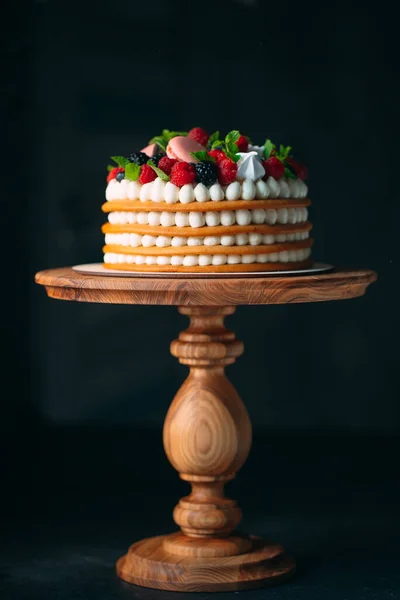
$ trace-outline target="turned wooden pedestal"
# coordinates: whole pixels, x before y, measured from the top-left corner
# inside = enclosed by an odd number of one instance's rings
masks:
[[[363,295],[368,284],[376,279],[376,274],[367,270],[344,270],[317,275],[234,278],[175,279],[171,277],[118,277],[81,275],[68,268],[38,273],[35,281],[45,286],[49,297],[90,302],[178,305],[181,313],[189,317],[190,325],[171,345],[171,352],[183,364],[189,366],[189,375],[177,393],[169,409],[164,425],[163,437],[166,454],[181,478],[191,485],[191,493],[179,501],[172,515],[181,531],[168,535],[137,541],[117,563],[118,576],[128,582],[147,587],[180,591],[218,591],[243,589],[282,581],[295,571],[295,562],[280,545],[267,540],[247,536],[236,531],[242,516],[236,501],[225,496],[224,487],[246,461],[251,445],[251,423],[244,404],[225,374],[225,367],[233,363],[243,352],[243,345],[224,325],[224,317],[233,314],[237,304],[268,304],[346,299]]]

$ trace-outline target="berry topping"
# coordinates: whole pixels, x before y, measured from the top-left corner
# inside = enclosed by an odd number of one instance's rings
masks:
[[[198,127],[191,129],[188,133],[188,137],[189,137],[195,140],[199,143],[204,146],[206,146],[210,136],[209,135],[205,130],[199,127]]]
[[[183,162],[177,162],[172,168],[170,175],[170,182],[177,186],[181,187],[186,184],[192,183],[196,177],[196,172],[194,167],[192,164]]]
[[[225,158],[224,160],[220,161],[217,165],[218,173],[218,177],[220,184],[224,185],[228,185],[236,180],[237,168],[237,164],[229,158]]]
[[[247,138],[243,135],[241,135],[236,143],[236,144],[238,148],[239,152],[247,152],[248,150],[248,142]]]
[[[304,181],[308,178],[308,170],[306,166],[299,162],[294,160],[290,157],[287,157],[287,162],[290,166],[298,178]]]
[[[172,167],[176,164],[177,161],[175,159],[171,159],[166,156],[163,156],[159,161],[157,166],[161,170],[168,175],[170,175]]]
[[[265,176],[267,178],[270,176],[277,180],[283,177],[285,172],[285,167],[282,161],[277,158],[276,156],[272,155],[266,160],[262,163],[266,173]]]
[[[213,157],[217,164],[223,160],[224,160],[227,158],[225,153],[220,149],[213,149],[215,150],[211,150],[208,154],[212,157]]]
[[[140,166],[144,165],[149,159],[149,156],[143,152],[137,152],[129,155],[128,158],[129,162],[137,164]]]
[[[194,164],[196,175],[196,181],[205,185],[210,186],[216,182],[218,178],[218,171],[217,166],[214,162],[210,161],[201,161],[201,162]]]
[[[125,178],[125,171],[123,170],[119,170],[121,171],[117,173],[116,178],[117,181],[120,182]]]
[[[165,158],[165,153],[161,152],[159,152],[150,157],[155,166],[158,167],[160,159],[161,160],[164,156]]]
[[[139,178],[139,182],[142,184],[148,183],[156,179],[157,175],[155,171],[148,165],[147,164],[143,164],[141,168],[141,170]]]
[[[125,169],[121,167],[116,167],[112,169],[111,169],[107,177],[107,182],[109,183],[112,179],[117,178],[117,175],[122,172],[123,176],[121,179],[125,177]],[[120,181],[120,179],[117,180]]]

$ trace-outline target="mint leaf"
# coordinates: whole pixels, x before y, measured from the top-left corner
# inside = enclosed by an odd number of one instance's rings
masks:
[[[220,131],[216,131],[210,135],[207,146],[210,148],[212,148],[214,143],[215,142],[219,140],[220,133],[218,132]]]
[[[135,181],[139,178],[140,172],[140,166],[135,163],[131,163],[129,161],[125,168],[125,178],[130,180]]]
[[[149,144],[153,144],[153,143],[157,144],[165,153],[168,142],[161,136],[155,136],[149,140]]]
[[[173,137],[180,136],[187,136],[187,132],[183,131],[171,131],[167,129],[164,129],[161,136],[169,142]]]
[[[284,172],[285,177],[291,179],[295,179],[297,178],[295,174],[294,174],[292,170],[287,167],[285,167],[285,174]]]
[[[109,172],[115,168],[113,165],[108,165],[107,167],[107,171]]]
[[[161,180],[168,182],[170,179],[170,177],[160,169],[159,168],[155,166],[154,162],[152,160],[148,160],[150,161],[147,161],[147,165],[149,165],[156,173]]]
[[[224,147],[225,145],[224,141],[220,140],[216,140],[212,143],[211,148],[212,150],[220,146],[220,147]]]
[[[283,163],[287,158],[291,150],[291,146],[285,147],[281,144],[280,147],[278,157]]]
[[[120,167],[121,167],[125,168],[128,164],[130,164],[127,158],[120,156],[114,156],[110,158]]]
[[[265,141],[264,148],[264,153],[267,160],[271,155],[272,151],[275,150],[275,146],[270,139],[268,139]]]
[[[199,152],[194,152],[190,153],[193,157],[200,161],[204,161],[215,162],[214,158],[209,155],[207,151],[197,151]]]
[[[229,158],[235,162],[237,162],[241,159],[238,153],[238,149],[236,144],[235,143],[231,143],[226,145],[226,151],[225,149],[226,154]]]
[[[227,146],[230,144],[234,144],[239,140],[240,136],[240,132],[237,130],[232,130],[227,134],[225,138],[225,142]]]

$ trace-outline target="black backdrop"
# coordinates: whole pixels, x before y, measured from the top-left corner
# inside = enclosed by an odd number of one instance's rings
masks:
[[[241,307],[228,322],[245,344],[246,352],[228,372],[248,407],[261,450],[268,439],[297,450],[308,447],[309,440],[333,440],[333,455],[345,446],[343,460],[369,471],[375,440],[395,440],[399,431],[398,337],[400,332],[396,279],[398,267],[397,223],[400,219],[397,185],[397,151],[399,91],[396,14],[389,3],[264,2],[255,0],[187,2],[177,0],[121,3],[69,0],[11,4],[3,25],[7,47],[5,94],[9,131],[3,173],[7,226],[3,227],[4,294],[4,395],[1,408],[9,514],[28,504],[43,512],[52,484],[60,496],[104,480],[112,486],[118,446],[125,453],[133,437],[145,430],[152,441],[145,462],[130,455],[129,466],[142,478],[150,461],[155,480],[165,477],[177,482],[163,457],[160,436],[162,421],[172,397],[185,376],[185,368],[169,355],[169,343],[187,323],[174,308],[85,305],[52,301],[31,281],[39,269],[101,260],[101,213],[108,156],[137,150],[163,128],[184,129],[199,125],[211,131],[237,128],[260,142],[266,137],[293,146],[297,156],[309,166],[316,258],[340,265],[371,267],[379,272],[379,280],[364,298],[348,302],[270,307]],[[312,442],[304,464],[313,464],[318,473],[318,451]],[[102,465],[93,467],[100,452]]]

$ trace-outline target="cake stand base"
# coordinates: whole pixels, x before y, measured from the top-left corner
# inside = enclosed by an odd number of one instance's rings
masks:
[[[225,496],[224,486],[231,481],[245,462],[250,450],[252,435],[250,418],[240,397],[225,373],[225,367],[232,364],[243,352],[244,346],[224,324],[224,318],[234,313],[236,305],[281,304],[347,299],[363,295],[368,285],[377,278],[373,271],[343,269],[332,272],[307,275],[243,278],[180,278],[95,276],[79,273],[66,268],[38,273],[35,281],[45,286],[49,297],[68,300],[122,304],[149,304],[178,305],[180,313],[189,317],[190,325],[171,343],[171,353],[190,369],[188,376],[178,391],[168,411],[163,430],[164,449],[169,460],[182,479],[191,485],[191,493],[178,501],[173,513],[174,521],[182,530],[174,534],[147,539],[134,543],[117,564],[117,573],[124,581],[144,587],[186,592],[232,591],[279,583],[295,572],[295,561],[279,545],[257,538],[236,534],[242,514],[235,501]],[[268,477],[266,470],[259,477]]]
[[[132,584],[157,589],[187,592],[200,592],[233,591],[259,587],[270,584],[274,585],[290,577],[295,572],[295,561],[285,553],[281,546],[262,539],[237,535],[233,535],[226,538],[205,540],[187,537],[180,533],[141,540],[132,545],[127,554],[117,561],[117,572],[120,578]],[[230,545],[233,556],[211,556],[206,554],[218,553],[219,544],[224,554]],[[177,554],[170,552],[176,545],[180,546],[181,552],[186,543],[187,555]],[[234,554],[240,546],[247,549],[244,553]]]

